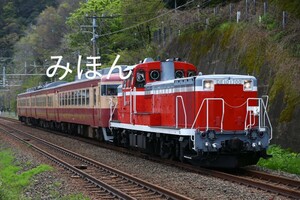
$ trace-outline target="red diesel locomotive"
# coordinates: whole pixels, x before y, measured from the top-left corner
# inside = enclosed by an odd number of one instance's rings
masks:
[[[133,75],[118,88],[118,119],[110,123],[114,138],[114,142],[118,145],[142,148],[148,153],[160,155],[165,158],[175,158],[181,160],[185,160],[198,165],[212,167],[233,168],[257,163],[259,157],[267,157],[266,150],[272,135],[272,129],[266,109],[266,102],[257,97],[257,80],[254,76],[232,75],[196,75],[196,67],[188,63],[172,61],[164,62],[148,62],[129,67],[125,71],[131,70]]]
[[[113,74],[114,79],[106,79],[105,75],[101,79],[78,81],[64,84],[32,92],[23,93],[18,96],[18,114],[21,121],[55,129],[74,134],[80,134],[103,141],[110,141],[117,145],[140,150],[166,158],[171,158],[190,162],[196,165],[211,167],[232,168],[255,164],[260,157],[267,157],[266,150],[272,137],[272,127],[266,110],[268,98],[258,98],[256,78],[252,76],[236,75],[197,75],[195,66],[189,63],[170,60],[163,62],[146,59],[144,62],[133,66],[129,66],[124,70],[124,74],[131,73],[130,77],[122,83],[118,75]],[[108,88],[112,88],[112,93],[108,93]],[[45,103],[36,103],[40,101]]]

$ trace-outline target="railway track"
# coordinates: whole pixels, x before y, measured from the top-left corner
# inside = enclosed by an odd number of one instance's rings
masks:
[[[23,131],[1,124],[0,129],[4,132],[27,144],[60,166],[72,173],[73,173],[73,177],[83,178],[87,183],[86,188],[100,199],[190,199],[182,195],[152,184],[123,172],[78,154],[36,137]]]
[[[161,163],[165,163],[165,164],[178,167],[182,169],[205,175],[207,175],[215,177],[232,182],[233,182],[262,190],[287,197],[296,199],[300,199],[300,181],[279,176],[268,174],[264,172],[257,171],[245,169],[240,169],[233,172],[231,171],[223,171],[200,168],[197,168],[188,164],[166,160],[155,157],[150,157],[149,155],[145,155],[140,152],[136,153],[130,150],[106,144],[100,144],[102,147],[111,149],[116,151],[120,151],[127,154],[134,155],[152,160]],[[92,144],[99,146],[99,142],[96,143],[92,141],[81,138],[79,139]],[[65,134],[58,134],[66,136]]]

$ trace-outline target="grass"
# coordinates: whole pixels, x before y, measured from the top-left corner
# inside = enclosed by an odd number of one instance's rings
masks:
[[[269,168],[270,169],[283,171],[291,173],[300,175],[300,155],[299,153],[295,153],[288,149],[284,149],[279,146],[275,145],[271,145],[268,150],[267,152],[273,156],[272,158],[266,160],[264,159],[260,159],[257,165],[263,167]]]
[[[50,166],[46,165],[40,165],[30,170],[22,172],[23,173],[18,174],[18,172],[22,169],[21,167],[14,164],[14,157],[13,157],[11,152],[7,150],[5,150],[0,152],[0,176],[1,182],[0,199],[20,199],[20,195],[23,189],[24,188],[30,184],[30,181],[33,176],[40,173],[51,170],[53,169]]]
[[[4,200],[8,199],[12,200],[27,199],[23,196],[23,192],[26,187],[30,185],[32,178],[36,175],[43,172],[52,170],[54,169],[50,166],[42,164],[32,169],[26,171],[22,171],[22,167],[21,167],[14,162],[15,158],[10,150],[1,150],[0,153],[0,200]],[[61,183],[55,182],[51,188],[50,194],[57,199],[61,199],[65,200],[69,199],[76,200],[87,200],[89,199],[81,194],[77,194],[67,195],[63,197],[58,197],[61,195],[55,189],[61,185]],[[28,166],[29,162],[23,163]]]

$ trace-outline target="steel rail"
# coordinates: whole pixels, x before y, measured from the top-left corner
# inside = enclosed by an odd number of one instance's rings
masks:
[[[35,150],[45,156],[49,159],[65,169],[66,169],[77,175],[91,183],[105,191],[114,197],[118,198],[119,199],[135,199],[130,196],[113,187],[112,187],[88,174],[79,169],[76,168],[53,155],[45,151],[29,142],[28,139],[24,139],[20,137],[17,136],[11,132],[8,131],[2,128],[0,128],[3,131],[17,139],[24,143],[28,145]],[[3,126],[2,123],[1,126]]]
[[[143,187],[148,188],[154,193],[158,194],[167,199],[191,199],[187,197],[164,188],[152,184],[148,182],[116,169],[112,168],[107,165],[98,162],[89,158],[76,153],[64,148],[51,143],[32,135],[28,134],[23,131],[10,127],[9,128],[22,133],[51,147],[54,148],[59,151],[63,152],[68,155],[81,161],[94,166],[98,168],[101,168],[123,177],[128,180],[136,182],[138,186],[139,185]],[[82,171],[75,167],[71,166],[73,168],[77,171]],[[24,141],[24,138],[20,140]],[[26,141],[24,142],[28,143],[30,142]],[[4,126],[6,125],[1,125]]]

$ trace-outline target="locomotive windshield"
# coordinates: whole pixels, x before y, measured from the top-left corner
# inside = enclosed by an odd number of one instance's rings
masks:
[[[117,87],[120,85],[115,84],[113,85],[101,85],[101,96],[108,96],[117,95]]]

